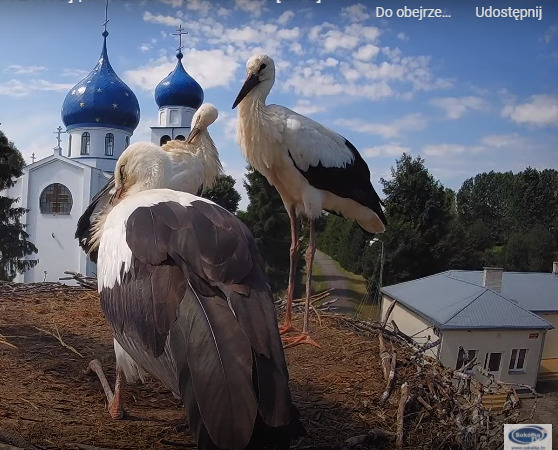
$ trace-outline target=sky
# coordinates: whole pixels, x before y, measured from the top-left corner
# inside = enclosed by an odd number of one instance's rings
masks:
[[[252,54],[267,52],[276,62],[276,81],[267,102],[286,106],[319,122],[343,135],[357,147],[370,167],[373,185],[383,198],[381,178],[389,179],[396,161],[404,152],[424,158],[427,169],[445,186],[457,191],[465,180],[487,170],[519,172],[527,167],[558,169],[558,2],[551,0],[465,1],[449,0],[360,0],[160,0],[138,1],[109,0],[107,48],[112,67],[137,95],[142,116],[131,142],[150,140],[150,127],[157,123],[157,107],[153,96],[154,88],[176,65],[177,36],[172,35],[181,24],[188,33],[183,39],[184,67],[203,87],[206,101],[218,106],[220,119],[210,128],[226,171],[237,180],[236,187],[243,196],[241,210],[248,204],[242,182],[247,165],[236,143],[236,111],[230,108],[245,78],[245,63]],[[55,129],[62,124],[60,110],[67,92],[93,69],[101,52],[105,0],[5,0],[0,2],[1,25],[0,32],[0,129],[17,145],[29,164],[33,152],[38,159],[50,155],[56,145]],[[505,15],[509,7],[535,10],[536,18],[485,17],[489,12]],[[431,17],[404,17],[420,7]],[[67,148],[67,135],[63,135],[62,148]]]

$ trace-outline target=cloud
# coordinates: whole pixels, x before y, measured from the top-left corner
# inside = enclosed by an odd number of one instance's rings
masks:
[[[234,80],[235,72],[240,65],[230,56],[226,55],[223,50],[199,50],[193,49],[184,53],[183,63],[187,71],[204,89],[208,89],[219,86],[228,86],[231,81]],[[131,85],[147,91],[153,91],[157,84],[173,70],[176,65],[176,58],[163,57],[151,61],[149,64],[124,72],[123,76],[127,83]]]
[[[373,58],[379,53],[380,49],[380,48],[372,44],[367,44],[363,46],[362,46],[355,52],[354,57],[359,60],[364,61],[369,61]]]
[[[396,36],[400,41],[405,42],[409,41],[409,38],[407,34],[403,32],[401,32],[396,35]]]
[[[446,114],[446,118],[454,120],[460,118],[469,110],[482,110],[486,108],[486,102],[480,97],[469,96],[467,97],[452,97],[434,98],[429,102],[433,105],[444,110]]]
[[[558,25],[551,25],[545,32],[542,38],[543,41],[547,44],[548,44],[553,40],[556,35],[558,35]]]
[[[482,144],[491,147],[499,148],[517,146],[519,143],[523,143],[524,139],[520,137],[517,133],[511,133],[507,134],[500,134],[490,135],[484,136],[481,140]]]
[[[257,17],[261,16],[263,9],[265,5],[265,0],[235,0],[235,8],[250,13],[253,17]]]
[[[494,152],[503,149],[507,152],[516,151],[523,151],[526,147],[531,147],[535,144],[529,142],[526,138],[516,133],[510,133],[506,134],[495,134],[483,136],[478,143],[469,145],[463,144],[448,143],[425,145],[422,150],[426,155],[433,156],[453,156],[461,154],[477,154],[483,152]]]
[[[23,97],[29,95],[35,91],[67,91],[73,87],[73,84],[61,83],[55,83],[42,79],[35,79],[23,82],[22,80],[12,79],[0,84],[0,95],[15,97]]]
[[[178,8],[182,6],[183,2],[183,0],[158,0],[161,2],[165,4],[168,4],[175,8]]]
[[[361,22],[370,18],[370,15],[368,14],[366,6],[362,4],[358,3],[341,9],[341,16],[347,19],[352,22]]]
[[[413,113],[388,123],[382,123],[368,122],[361,119],[337,119],[335,123],[357,132],[370,134],[379,135],[385,138],[393,138],[409,131],[419,131],[425,129],[428,122],[420,113]]]
[[[139,48],[141,52],[146,52],[150,50],[150,46],[147,44],[141,44]]]
[[[43,66],[28,66],[14,65],[10,65],[3,71],[8,72],[10,72],[16,74],[31,74],[47,70],[47,68]]]
[[[66,68],[62,70],[61,75],[65,77],[70,77],[75,78],[81,80],[90,72],[82,69],[68,68]]]
[[[393,157],[393,156],[397,157],[405,153],[410,154],[412,150],[408,147],[403,146],[397,143],[389,143],[387,144],[365,148],[361,151],[365,157],[377,157],[386,156]]]
[[[532,125],[537,127],[550,126],[558,126],[558,96],[540,94],[531,96],[529,101],[522,104],[516,104],[510,103],[503,108],[501,113],[503,117],[508,117],[517,124]]]
[[[155,15],[148,11],[145,11],[143,15],[143,21],[148,22],[159,24],[176,27],[182,23],[182,20],[176,17],[163,15],[159,14]]]
[[[291,19],[295,17],[295,13],[289,9],[281,14],[277,20],[278,23],[283,26],[287,24]]]
[[[300,99],[295,106],[291,108],[298,113],[304,115],[310,115],[318,113],[326,110],[325,106],[321,105],[309,100],[304,99]]]
[[[482,147],[478,146],[471,146],[456,144],[451,144],[446,143],[440,144],[427,145],[423,147],[423,151],[426,155],[431,156],[446,156],[455,155],[467,152],[473,152],[477,153],[483,149]]]

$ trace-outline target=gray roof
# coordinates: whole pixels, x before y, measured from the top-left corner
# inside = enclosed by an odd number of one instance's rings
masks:
[[[382,292],[402,304],[440,329],[549,329],[554,328],[552,324],[496,292],[479,285],[451,276],[457,271],[449,271],[423,278],[382,288]]]
[[[520,306],[533,312],[558,312],[558,275],[550,273],[528,272],[503,272],[501,294],[508,299],[518,303]],[[483,271],[478,271],[451,270],[447,275],[451,277],[481,286],[483,277]]]

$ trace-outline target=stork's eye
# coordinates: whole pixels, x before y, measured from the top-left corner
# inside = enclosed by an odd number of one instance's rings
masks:
[[[264,70],[267,66],[264,62],[263,64],[261,64],[259,71],[260,71]]]

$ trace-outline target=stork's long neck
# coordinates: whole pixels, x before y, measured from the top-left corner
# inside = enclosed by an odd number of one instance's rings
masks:
[[[274,153],[268,144],[279,139],[273,134],[279,131],[270,126],[272,122],[271,116],[267,109],[265,102],[267,95],[265,92],[254,92],[249,94],[238,106],[238,117],[237,140],[247,161],[258,171],[265,173],[273,166],[274,157]]]

